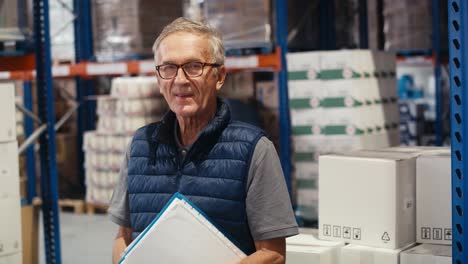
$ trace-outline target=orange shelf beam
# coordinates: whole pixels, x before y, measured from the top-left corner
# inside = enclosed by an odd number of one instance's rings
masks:
[[[75,64],[68,64],[56,65],[52,67],[52,74],[54,78],[66,78],[79,77],[87,79],[97,76],[116,76],[130,74],[155,74],[154,62],[151,60],[142,60],[140,61],[114,62],[106,63],[82,62]],[[281,70],[280,49],[276,48],[274,53],[270,54],[266,54],[236,57],[227,57],[225,64],[228,71],[245,70],[263,70],[267,69],[275,71]],[[20,65],[29,69],[12,70],[11,66],[7,68],[11,71],[0,70],[0,80],[32,80],[35,76],[34,67],[31,68],[30,56],[28,60],[24,59]],[[2,59],[0,65],[7,63]],[[34,63],[34,56],[32,56],[33,61]]]

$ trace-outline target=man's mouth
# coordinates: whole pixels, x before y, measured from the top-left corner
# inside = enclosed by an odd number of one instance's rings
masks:
[[[177,96],[175,97],[182,98],[186,98],[191,97],[194,95],[190,93],[177,93],[173,95]]]

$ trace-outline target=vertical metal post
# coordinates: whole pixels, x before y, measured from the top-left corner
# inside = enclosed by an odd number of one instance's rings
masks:
[[[326,0],[319,0],[319,28],[320,44],[319,46],[321,50],[332,50],[336,48],[336,41],[335,18],[334,1]]]
[[[385,46],[385,42],[384,25],[383,6],[383,0],[377,0],[377,24],[377,42],[378,48],[379,50],[383,50]]]
[[[36,185],[36,166],[34,148],[34,144],[27,148],[25,152],[26,160],[27,186],[27,198],[28,204],[32,204],[33,198],[37,196]],[[23,84],[23,104],[25,108],[33,112],[32,105],[33,107],[32,88],[32,83],[29,81],[24,81]],[[33,121],[31,117],[24,115],[24,129],[25,137],[28,138],[33,132]]]
[[[432,0],[432,28],[433,32],[432,47],[432,52],[434,63],[435,94],[436,118],[435,131],[436,139],[435,141],[437,146],[442,146],[444,138],[443,109],[443,94],[441,84],[441,74],[440,51],[440,41],[439,10],[439,0]]]
[[[362,49],[368,49],[369,47],[368,32],[368,15],[367,0],[359,0],[358,6],[359,12],[359,47]]]
[[[20,30],[24,30],[27,25],[26,19],[27,17],[25,12],[26,10],[26,1],[24,0],[17,0],[17,20],[18,26]]]
[[[287,7],[286,0],[275,0],[276,24],[276,40],[281,52],[281,69],[278,75],[279,112],[280,130],[280,157],[283,170],[289,193],[291,194],[291,140],[290,136],[291,132],[290,123],[287,80],[287,65],[286,61],[287,45]]]
[[[41,189],[43,217],[46,261],[52,264],[61,263],[60,228],[59,222],[58,207],[58,186],[56,162],[56,152],[54,123],[55,119],[54,114],[54,103],[51,67],[51,56],[49,24],[49,4],[47,0],[34,0],[34,28],[36,72],[37,96],[39,117],[47,126],[46,133],[42,134],[39,139],[40,147],[41,173]]]
[[[85,188],[84,169],[84,154],[82,148],[84,131],[95,129],[95,118],[96,106],[95,101],[85,101],[85,96],[93,95],[94,91],[92,80],[84,80],[78,77],[76,79],[76,99],[79,105],[77,121],[77,135],[78,157],[78,167],[80,171],[80,181],[83,189]],[[73,0],[73,10],[77,17],[74,22],[75,50],[75,62],[88,61],[92,60],[93,54],[92,25],[91,0]]]
[[[451,137],[452,159],[452,226],[453,230],[452,243],[453,252],[452,256],[453,262],[459,264],[468,263],[468,254],[464,252],[468,246],[468,242],[465,235],[468,228],[468,217],[464,216],[468,211],[466,211],[468,203],[468,182],[464,180],[468,175],[468,168],[466,164],[468,157],[468,125],[466,120],[468,117],[468,70],[467,66],[468,60],[468,49],[467,51],[468,32],[467,28],[468,24],[467,1],[463,0],[448,0],[449,22],[448,20],[449,30],[450,87],[451,105]]]

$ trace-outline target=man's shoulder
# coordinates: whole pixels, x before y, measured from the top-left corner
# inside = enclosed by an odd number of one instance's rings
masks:
[[[243,132],[247,133],[260,134],[264,135],[266,134],[264,130],[257,126],[244,122],[236,120],[233,120],[229,123],[228,128],[231,130],[238,132]]]
[[[161,121],[157,121],[146,125],[137,129],[134,134],[133,139],[132,141],[137,140],[146,140],[152,136],[156,128],[161,125]]]
[[[256,126],[246,123],[239,121],[231,121],[223,132],[223,141],[234,141],[249,142],[255,145],[262,136],[266,136],[266,133],[260,128]]]

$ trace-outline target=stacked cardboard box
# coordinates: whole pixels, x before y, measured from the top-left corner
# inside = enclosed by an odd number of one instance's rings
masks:
[[[221,31],[224,36],[225,45],[227,49],[234,48],[247,48],[271,46],[272,39],[271,22],[271,8],[269,0],[228,0],[224,1],[212,0],[204,0],[205,16],[208,23]]]
[[[432,5],[431,1],[421,0],[385,0],[383,13],[385,23],[384,27],[385,41],[385,50],[432,49]]]
[[[71,7],[73,6],[73,0],[56,0],[54,1],[50,1],[49,6],[50,28],[51,36],[53,36],[51,39],[51,49],[52,57],[54,61],[75,61],[75,50],[74,45],[75,41],[74,32],[74,27],[73,23],[68,23],[68,21],[73,22],[75,14],[64,7],[64,5]]]
[[[411,247],[415,242],[436,244],[432,252],[425,251],[425,255],[436,255],[451,244],[451,234],[450,150],[446,148],[410,148],[399,147],[374,150],[361,150],[320,156],[319,207],[319,235],[320,239],[350,243],[351,244],[341,249],[341,264],[370,264],[374,263],[395,264],[400,263],[400,254]],[[410,257],[416,257],[414,252],[410,251]],[[438,263],[436,262],[420,262],[424,263]]]
[[[98,122],[96,131],[86,132],[84,142],[86,177],[86,202],[96,204],[108,204],[112,191],[119,179],[119,170],[126,150],[135,130],[145,125],[159,120],[164,112],[168,109],[165,101],[159,94],[159,90],[154,77],[124,77],[112,79],[111,96],[102,96],[98,98],[97,104]]]
[[[24,114],[20,110],[16,109],[15,116],[16,114],[16,133],[17,137],[21,137],[24,136]],[[21,105],[23,104],[22,100],[22,96],[16,96],[15,99],[15,103],[17,103]]]
[[[320,264],[340,264],[340,253],[342,248],[345,244],[344,242],[326,241],[317,239],[314,235],[301,233],[301,234],[292,237],[286,238],[286,263],[289,264],[315,263]]]
[[[2,83],[0,86],[0,105],[2,108],[0,112],[0,121],[2,125],[0,128],[0,152],[3,156],[0,160],[0,211],[4,216],[9,215],[3,219],[4,223],[0,227],[0,263],[7,263],[18,264],[22,263],[21,217],[19,182],[19,171],[18,144],[16,136],[15,101],[15,85],[12,83]]]
[[[99,60],[105,60],[120,59],[143,55],[152,55],[151,49],[154,41],[164,27],[175,19],[182,16],[182,0],[160,1],[155,2],[146,0],[129,1],[119,0],[92,0],[93,20],[93,33],[95,53]]]
[[[337,151],[343,151],[367,148],[374,148],[399,145],[399,133],[398,128],[399,116],[396,91],[395,68],[395,54],[383,52],[374,52],[366,50],[343,51],[294,53],[288,54],[288,67],[289,77],[288,88],[294,151],[295,167],[295,175],[297,182],[297,198],[298,212],[307,220],[317,220],[318,191],[317,186],[318,174],[317,159],[320,154]]]
[[[422,244],[407,250],[401,253],[400,264],[452,264],[452,250],[451,246],[436,245],[430,244]]]
[[[424,132],[424,114],[426,105],[423,101],[419,100],[399,100],[400,118],[400,132],[401,144],[410,146],[421,145],[421,137]]]
[[[0,1],[0,41],[6,41],[3,48],[9,49],[9,44],[7,41],[23,40],[26,39],[22,31],[26,29],[20,27],[25,25],[19,25],[20,17],[25,20],[26,16],[26,8],[18,10],[19,1]],[[10,47],[14,50],[14,44]]]

